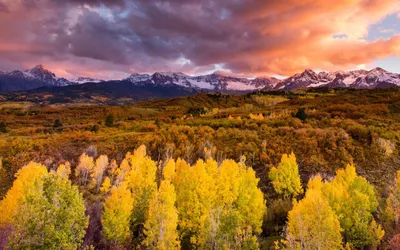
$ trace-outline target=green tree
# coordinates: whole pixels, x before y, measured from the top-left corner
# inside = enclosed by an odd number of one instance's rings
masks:
[[[303,108],[299,108],[296,114],[295,113],[295,117],[301,120],[301,121],[305,121],[308,117],[308,116]]]
[[[281,159],[281,161],[277,168],[273,167],[269,173],[269,177],[272,183],[275,190],[278,194],[282,194],[286,198],[293,197],[293,198],[303,193],[298,167],[294,153],[289,154],[291,155],[284,154]]]
[[[21,206],[17,210],[17,214],[13,223],[14,229],[9,244],[11,248],[16,249],[78,249],[83,240],[88,223],[88,218],[85,214],[85,207],[83,198],[77,187],[72,185],[70,181],[62,177],[55,173],[51,173],[34,183],[34,188],[30,189],[27,194],[23,197]]]
[[[8,131],[7,127],[5,122],[0,122],[0,133],[7,133]]]
[[[112,114],[110,114],[106,117],[105,124],[107,127],[111,127],[114,126],[114,115]]]
[[[97,133],[99,130],[99,126],[96,124],[92,126],[91,131],[92,132]]]
[[[321,189],[323,184],[320,175],[309,181],[307,192],[305,196],[301,201],[295,203],[293,208],[288,215],[288,232],[285,243],[290,249],[325,249],[330,250],[341,249],[342,245],[342,241],[340,224],[337,216],[330,206],[328,201],[324,196]]]
[[[54,122],[53,127],[55,129],[59,128],[63,126],[60,120],[58,119],[57,118]]]

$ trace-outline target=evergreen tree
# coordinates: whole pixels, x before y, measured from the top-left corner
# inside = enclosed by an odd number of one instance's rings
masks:
[[[308,116],[303,108],[299,108],[296,114],[295,113],[295,117],[301,120],[301,121],[305,121],[308,117]]]
[[[105,124],[107,127],[113,127],[114,125],[114,118],[113,114],[110,114],[106,117]]]
[[[0,133],[7,133],[8,131],[7,127],[5,122],[0,122]]]
[[[60,120],[58,119],[57,118],[54,122],[53,127],[55,129],[59,128],[63,126]]]

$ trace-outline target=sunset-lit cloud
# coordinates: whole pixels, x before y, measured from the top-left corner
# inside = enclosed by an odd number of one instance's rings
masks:
[[[70,78],[78,76],[86,76],[106,78],[120,78],[134,72],[181,71],[190,74],[198,74],[220,70],[242,76],[273,75],[288,75],[302,71],[306,68],[318,70],[346,70],[372,64],[378,60],[400,55],[400,33],[396,24],[383,22],[386,18],[399,16],[400,4],[398,0],[236,0],[151,0],[118,1],[96,0],[87,1],[81,0],[58,1],[42,0],[0,0],[0,69],[28,68],[40,63],[45,65],[59,75]],[[371,35],[372,25],[377,25],[377,32],[386,36]]]

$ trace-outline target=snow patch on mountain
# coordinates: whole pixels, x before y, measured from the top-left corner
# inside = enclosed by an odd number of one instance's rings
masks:
[[[93,83],[97,83],[104,82],[104,80],[88,77],[78,77],[78,78],[70,80],[71,83],[74,84],[79,84],[90,83],[88,82]]]

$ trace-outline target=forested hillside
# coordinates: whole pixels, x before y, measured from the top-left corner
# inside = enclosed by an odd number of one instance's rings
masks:
[[[400,246],[398,220],[400,197],[399,193],[400,161],[398,148],[400,141],[400,89],[372,90],[341,90],[319,89],[288,92],[262,92],[244,95],[207,94],[120,106],[85,106],[70,104],[43,105],[29,102],[0,102],[0,115],[1,200],[0,207],[1,245],[12,248],[51,249],[58,248],[73,249],[79,246],[99,248],[190,249],[194,248],[207,249],[327,249],[379,247],[396,249]]]

